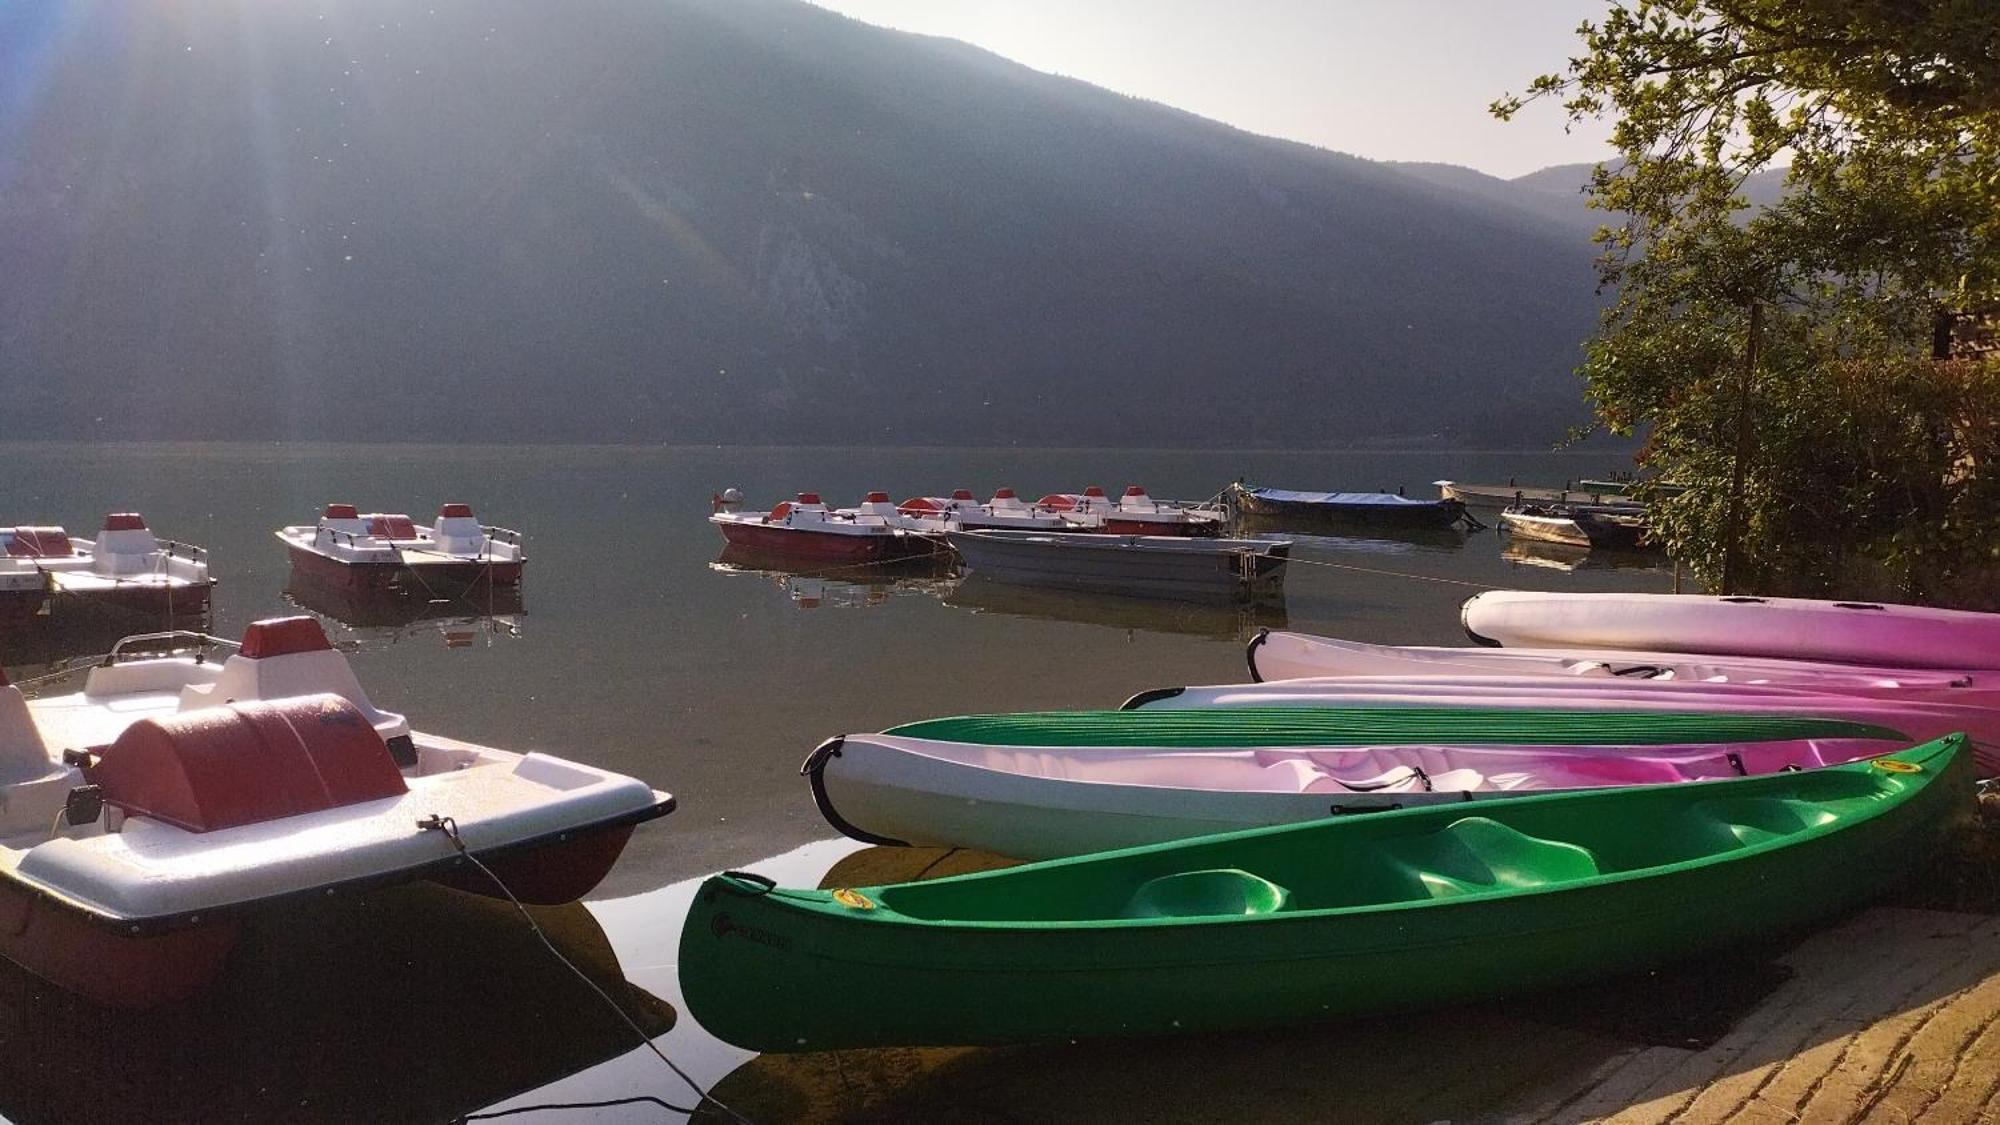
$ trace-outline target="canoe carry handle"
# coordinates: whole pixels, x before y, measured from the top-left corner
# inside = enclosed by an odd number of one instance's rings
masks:
[[[776,881],[758,873],[736,870],[720,872],[719,878],[739,884],[749,884],[730,888],[751,897],[755,897],[767,894],[776,888]]]
[[[803,762],[800,768],[800,776],[814,776],[822,771],[828,759],[840,755],[844,736],[836,736],[827,740],[814,749]]]

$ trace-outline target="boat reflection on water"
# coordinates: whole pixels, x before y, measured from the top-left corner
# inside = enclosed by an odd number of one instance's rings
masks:
[[[1509,563],[1567,571],[1592,570],[1641,570],[1668,571],[1672,568],[1664,555],[1657,551],[1595,548],[1577,545],[1509,538],[1502,547],[1501,557]]]
[[[520,588],[486,586],[456,598],[430,599],[394,591],[358,591],[332,587],[294,571],[283,594],[288,602],[340,626],[327,631],[342,641],[363,645],[387,645],[409,640],[441,639],[446,648],[468,647],[481,638],[520,637],[524,603]]]
[[[305,903],[251,922],[217,986],[187,1005],[135,1014],[91,1004],[0,961],[0,1028],[6,1028],[7,1049],[0,1052],[0,1113],[12,1120],[247,1121],[448,1120],[639,1049],[637,1038],[534,936],[510,903],[430,885],[411,885]],[[647,1035],[660,1036],[677,1023],[672,1006],[627,981],[608,938],[585,906],[529,908],[555,948],[618,1002]]]
[[[999,582],[974,573],[943,594],[941,600],[948,606],[984,613],[1108,626],[1121,629],[1195,635],[1246,641],[1261,628],[1284,628],[1288,620],[1283,600],[1238,604],[1121,597]]]
[[[864,607],[882,604],[896,593],[940,593],[953,584],[953,556],[947,551],[925,556],[861,563],[829,563],[730,545],[709,565],[713,572],[730,575],[750,575],[769,579],[801,608],[838,607]]]
[[[8,622],[0,631],[0,666],[16,669],[22,678],[57,671],[62,664],[100,657],[121,639],[140,633],[180,630],[209,632],[212,618],[206,608],[199,613],[167,615],[108,610],[51,615],[43,614]]]

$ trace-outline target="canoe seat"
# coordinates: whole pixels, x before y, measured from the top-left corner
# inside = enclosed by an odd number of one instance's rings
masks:
[[[1681,831],[1695,847],[1695,854],[1713,854],[1775,840],[1838,819],[1833,812],[1816,803],[1787,798],[1767,797],[1710,799],[1689,807]]]
[[[1442,898],[1506,888],[1526,888],[1587,878],[1601,873],[1594,853],[1579,845],[1532,836],[1485,817],[1465,817],[1428,836],[1399,846],[1397,860],[1414,876],[1429,897]]]
[[[1136,890],[1120,915],[1127,918],[1177,917],[1204,915],[1252,915],[1272,913],[1282,909],[1290,896],[1287,889],[1246,871],[1230,868],[1183,872],[1151,879]]]

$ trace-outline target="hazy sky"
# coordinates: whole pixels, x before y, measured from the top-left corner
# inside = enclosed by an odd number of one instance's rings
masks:
[[[1595,123],[1565,135],[1560,114],[1542,106],[1504,125],[1486,114],[1486,105],[1504,93],[1521,90],[1534,75],[1559,68],[1576,48],[1575,26],[1607,9],[1610,0],[813,0],[820,5],[871,23],[966,41],[1030,66],[1167,104],[1243,128],[1377,159],[1446,161],[1509,177],[1557,163],[1600,160],[1606,128]]]

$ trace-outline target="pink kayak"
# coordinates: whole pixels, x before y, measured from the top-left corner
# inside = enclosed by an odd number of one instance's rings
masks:
[[[1453,803],[1612,786],[1686,783],[1834,764],[1885,753],[1902,745],[1858,730],[1828,737],[1704,743],[1578,746],[1423,743],[1309,747],[1210,748],[1127,745],[1005,745],[880,734],[851,734],[827,742],[807,760],[804,770],[822,815],[840,832],[865,842],[970,848],[1030,860],[1097,852],[1219,832],[1446,802]]]
[[[1501,647],[1596,648],[1778,658],[1935,669],[2000,669],[2000,614],[1882,603],[1668,594],[1490,591],[1473,596],[1462,606],[1461,621],[1469,637],[1482,644]]]
[[[1614,680],[1635,684],[1672,683],[1730,684],[1791,688],[1886,699],[1916,700],[2000,709],[2000,673],[1983,670],[1930,670],[1750,657],[1707,656],[1665,652],[1582,649],[1533,649],[1379,645],[1282,631],[1266,631],[1251,640],[1246,653],[1251,675],[1258,682],[1303,678],[1374,676],[1415,676],[1452,680],[1515,676],[1544,676]]]
[[[1982,774],[2000,774],[2000,710],[1922,700],[1880,699],[1772,685],[1662,681],[1642,682],[1581,677],[1488,675],[1461,677],[1390,676],[1299,679],[1265,683],[1166,688],[1143,692],[1124,703],[1124,709],[1191,709],[1225,707],[1448,707],[1683,712],[1783,716],[1813,716],[1873,724],[1892,729],[1918,742],[1961,731],[1967,734]]]

